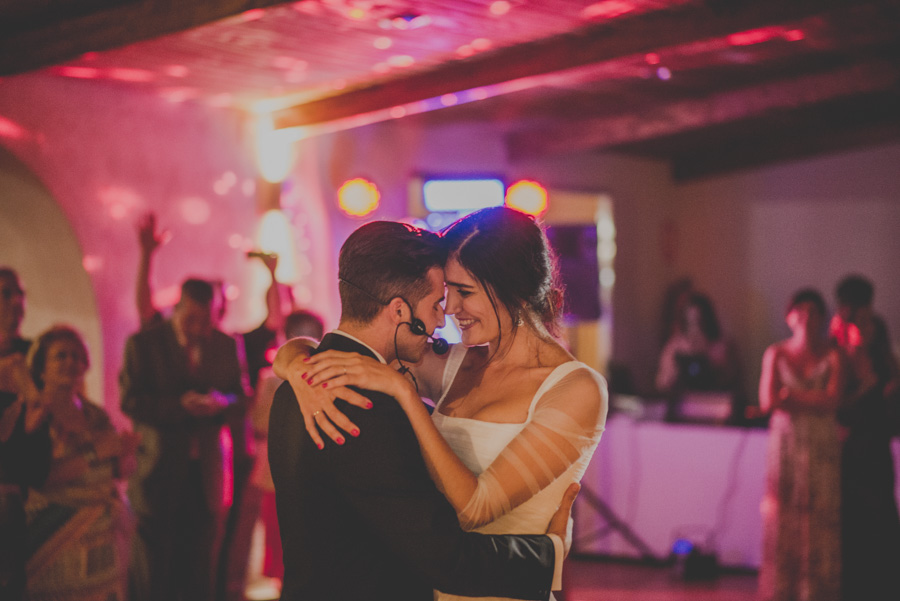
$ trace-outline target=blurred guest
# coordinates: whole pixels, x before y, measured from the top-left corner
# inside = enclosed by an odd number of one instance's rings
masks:
[[[226,417],[233,444],[233,493],[237,502],[233,504],[226,519],[217,579],[217,599],[240,598],[244,585],[243,572],[237,567],[248,562],[251,532],[242,527],[241,499],[255,462],[251,428],[247,414],[233,410],[226,413]],[[269,271],[271,283],[266,292],[267,317],[257,328],[236,336],[238,355],[251,390],[256,390],[260,370],[272,366],[268,356],[285,340],[280,336],[285,322],[284,297],[290,298],[290,289],[280,284],[275,275],[278,263],[278,254],[255,251],[248,254],[248,258],[259,259]],[[140,258],[136,287],[136,303],[143,328],[160,323],[164,318],[154,303],[150,281],[153,256],[169,237],[167,232],[158,228],[155,214],[151,212],[144,215],[137,225]],[[225,301],[222,282],[210,282],[214,289],[211,314],[214,324],[220,323],[225,313]]]
[[[252,483],[244,497],[244,511],[249,515],[258,516],[264,527],[265,553],[261,573],[251,574],[247,587],[270,585],[264,578],[276,579],[279,586],[284,574],[282,555],[282,549],[275,504],[275,490],[268,460],[268,436],[269,414],[276,389],[283,381],[268,367],[260,371],[260,377],[251,413],[251,417],[256,443],[256,462],[251,479]],[[318,342],[324,334],[324,324],[321,317],[310,311],[300,309],[293,312],[285,319],[284,340],[300,337],[306,337]]]
[[[29,547],[27,596],[31,600],[86,600],[122,601],[127,597],[128,557],[133,523],[132,515],[115,481],[133,471],[136,437],[130,433],[118,434],[103,409],[84,397],[84,377],[89,365],[88,353],[81,336],[69,326],[56,326],[40,335],[29,350],[28,363],[31,374],[46,404],[52,449],[51,467],[45,484],[30,493],[26,505]]]
[[[46,410],[27,368],[25,358],[30,342],[22,337],[19,330],[24,314],[24,292],[17,273],[8,267],[0,267],[0,599],[14,601],[24,598],[26,583],[26,518],[24,506],[28,488],[42,486],[50,468],[50,442],[49,427],[46,422]]]
[[[900,431],[898,416],[900,373],[885,323],[873,310],[874,285],[862,276],[852,275],[841,280],[836,290],[838,310],[831,323],[831,336],[845,353],[849,369],[847,397],[839,416],[847,431],[842,453],[843,586],[845,600],[900,599],[900,575],[897,570],[900,560],[900,521],[895,494],[895,470],[889,440]]]
[[[665,344],[681,331],[682,320],[681,316],[695,291],[691,277],[682,277],[671,283],[667,288],[664,296],[660,314],[660,343]]]
[[[656,380],[657,389],[664,392],[676,390],[733,390],[737,388],[739,370],[734,346],[723,334],[713,305],[708,296],[695,292],[686,303],[679,319],[679,327],[667,342],[662,352]]]
[[[278,264],[278,254],[256,251],[248,253],[248,258],[258,258],[270,273],[270,283],[265,296],[267,313],[265,319],[257,328],[242,334],[239,342],[243,345],[247,372],[251,388],[255,388],[260,369],[271,366],[267,351],[275,349],[285,341],[277,339],[284,326],[286,311],[284,306],[293,304],[289,288],[279,283],[275,275]],[[153,256],[169,237],[167,232],[158,228],[155,214],[151,212],[144,215],[138,223],[137,228],[140,256],[136,287],[136,303],[142,328],[157,324],[164,319],[161,311],[154,304],[152,286],[150,282]],[[220,281],[210,281],[214,288],[212,316],[217,325],[225,313],[224,287]]]
[[[133,576],[136,586],[136,599],[187,601],[205,601],[213,598],[215,574],[227,512],[233,500],[232,439],[225,420],[230,411],[245,412],[241,369],[234,339],[214,328],[212,314],[213,288],[206,280],[188,279],[181,285],[181,296],[170,319],[141,331],[128,339],[120,378],[122,410],[131,417],[142,440],[138,450],[138,470],[129,485],[129,495],[138,519]]]
[[[830,345],[825,335],[826,307],[821,295],[813,289],[803,289],[794,294],[788,306],[786,320],[792,334],[789,339],[771,345],[764,354],[759,389],[760,407],[770,415],[766,489],[762,505],[763,523],[763,556],[760,571],[759,598],[763,601],[824,601],[840,599],[840,448],[836,414],[844,383],[843,365],[839,351]]]
[[[30,341],[22,337],[20,333],[21,323],[24,317],[25,293],[16,271],[8,267],[0,267],[0,358],[16,353],[24,356],[30,345]]]

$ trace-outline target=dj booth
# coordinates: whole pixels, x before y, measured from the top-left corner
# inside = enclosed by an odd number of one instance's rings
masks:
[[[572,552],[578,554],[666,560],[676,544],[688,543],[716,555],[719,565],[754,569],[759,567],[761,559],[761,527],[760,504],[764,493],[767,429],[708,424],[670,423],[645,410],[639,416],[619,412],[611,414],[601,441],[582,481],[582,488],[573,510],[575,522]],[[894,440],[895,464],[900,465],[900,441]]]

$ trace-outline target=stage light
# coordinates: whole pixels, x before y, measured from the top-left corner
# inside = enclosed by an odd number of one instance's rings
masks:
[[[356,217],[362,217],[372,212],[379,206],[380,198],[380,192],[375,184],[362,178],[355,178],[344,183],[338,190],[338,202],[341,209],[348,215]]]
[[[534,216],[539,216],[546,211],[548,204],[547,190],[537,182],[527,180],[522,180],[510,186],[506,193],[506,206]]]
[[[256,145],[256,155],[258,167],[263,178],[272,183],[279,183],[288,175],[294,160],[294,145],[295,135],[287,130],[275,130],[272,120],[270,115],[260,115],[257,120],[255,141]]]
[[[293,232],[293,228],[285,213],[277,209],[272,209],[265,213],[260,220],[257,233],[255,250],[278,254],[278,264],[276,270],[276,277],[279,282],[291,282],[297,280],[297,264]],[[259,272],[261,280],[265,280],[268,276],[267,271],[260,266]],[[268,286],[268,282],[264,282],[264,286]]]

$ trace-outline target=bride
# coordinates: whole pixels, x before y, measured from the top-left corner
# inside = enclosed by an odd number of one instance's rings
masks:
[[[453,223],[442,235],[449,255],[445,265],[446,313],[454,316],[461,331],[462,344],[453,345],[445,356],[429,351],[420,363],[408,367],[411,378],[360,354],[329,351],[309,356],[305,342],[295,339],[281,348],[275,362],[275,373],[289,381],[299,401],[309,435],[322,447],[319,428],[339,444],[344,444],[342,430],[354,436],[365,435],[332,404],[335,397],[365,408],[368,400],[347,387],[381,391],[397,399],[412,423],[432,479],[456,510],[462,527],[484,533],[543,533],[569,485],[580,480],[604,430],[608,401],[606,381],[595,371],[574,359],[554,338],[562,293],[554,284],[554,263],[544,232],[530,217],[505,207],[480,210]],[[420,397],[437,400],[431,415]],[[437,599],[457,599],[436,591]]]

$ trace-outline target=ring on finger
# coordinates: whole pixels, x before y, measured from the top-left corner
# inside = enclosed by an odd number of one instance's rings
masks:
[[[321,410],[316,410],[312,415],[313,418],[315,419],[317,415],[321,413]]]

